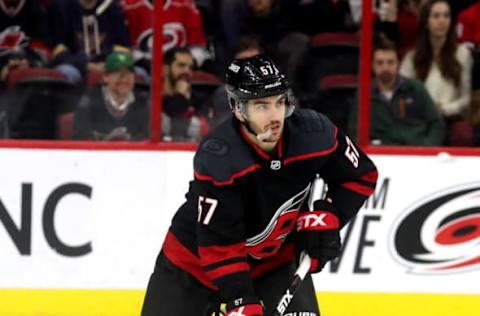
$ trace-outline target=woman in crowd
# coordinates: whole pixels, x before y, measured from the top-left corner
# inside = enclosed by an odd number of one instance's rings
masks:
[[[467,47],[462,44],[457,44],[455,36],[454,23],[452,23],[450,6],[448,0],[428,0],[421,10],[419,21],[419,36],[415,48],[406,55],[400,69],[401,74],[410,77],[416,78],[423,82],[438,108],[449,123],[455,122],[463,113],[470,101],[471,89],[471,73],[473,61],[471,54]]]

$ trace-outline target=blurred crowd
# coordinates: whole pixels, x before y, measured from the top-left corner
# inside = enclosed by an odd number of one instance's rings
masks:
[[[71,139],[139,141],[149,139],[150,97],[154,0],[0,0],[0,138],[27,139]],[[195,142],[230,115],[223,83],[225,67],[232,58],[243,58],[264,52],[272,57],[289,77],[299,106],[320,111],[355,138],[358,133],[358,80],[362,0],[164,0],[163,5],[163,110],[161,114],[162,140]],[[480,1],[464,0],[372,0],[374,5],[371,105],[371,143],[375,145],[480,146]]]

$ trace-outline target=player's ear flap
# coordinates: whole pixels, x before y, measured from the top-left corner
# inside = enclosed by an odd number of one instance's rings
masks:
[[[245,117],[236,109],[232,111],[234,112],[233,113],[238,120],[243,123],[245,122]]]

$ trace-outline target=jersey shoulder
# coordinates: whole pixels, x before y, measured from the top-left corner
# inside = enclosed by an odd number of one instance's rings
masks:
[[[295,110],[292,116],[287,119],[288,135],[289,144],[287,156],[293,156],[326,153],[335,150],[337,143],[337,128],[325,115],[310,109],[302,109],[298,110]]]
[[[211,181],[216,185],[231,185],[235,179],[254,170],[258,167],[255,163],[253,156],[248,146],[242,138],[236,125],[233,120],[228,120],[220,125],[202,140],[196,153],[194,159],[194,170],[196,179]]]

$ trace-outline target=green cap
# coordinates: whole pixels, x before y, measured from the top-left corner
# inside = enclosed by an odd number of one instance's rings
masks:
[[[114,52],[113,52],[107,56],[105,64],[105,68],[106,72],[113,72],[125,67],[130,69],[133,70],[134,64],[133,58],[131,54],[126,52],[120,52],[116,51]]]

